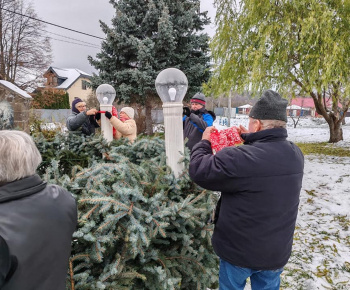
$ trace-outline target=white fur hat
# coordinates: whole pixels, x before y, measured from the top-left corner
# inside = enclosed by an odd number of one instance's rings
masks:
[[[131,107],[123,107],[120,112],[123,112],[129,116],[129,118],[134,119],[134,115],[135,113],[133,108]]]

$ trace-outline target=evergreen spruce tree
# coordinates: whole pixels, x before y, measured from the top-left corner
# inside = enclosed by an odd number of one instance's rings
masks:
[[[67,279],[67,289],[200,289],[213,288],[217,287],[218,269],[218,260],[212,249],[210,241],[213,225],[206,223],[213,212],[216,201],[216,196],[193,183],[189,178],[187,168],[180,177],[176,179],[166,164],[164,140],[157,137],[140,138],[130,146],[127,140],[114,141],[109,145],[99,136],[84,137],[73,135],[57,135],[55,139],[49,141],[40,136],[35,137],[36,143],[44,158],[40,173],[47,182],[58,184],[72,192],[77,201],[78,209],[78,228],[74,235]],[[183,160],[188,168],[189,155],[187,150]]]
[[[149,135],[153,132],[151,114],[152,104],[160,101],[156,92],[154,82],[159,72],[165,68],[176,67],[185,73],[189,82],[188,97],[200,90],[201,85],[209,79],[208,35],[201,32],[206,24],[210,24],[207,12],[199,13],[200,0],[151,0],[147,1],[141,0],[110,0],[116,11],[111,28],[101,21],[101,26],[107,38],[103,43],[101,52],[97,54],[95,59],[89,56],[90,63],[99,71],[99,76],[95,75],[92,80],[92,86],[95,88],[102,83],[111,84],[116,90],[118,102],[136,103],[144,105],[146,110],[146,130]]]

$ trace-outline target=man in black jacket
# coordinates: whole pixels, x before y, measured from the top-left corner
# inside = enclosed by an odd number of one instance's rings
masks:
[[[194,182],[206,189],[222,192],[217,208],[214,233],[212,239],[212,243],[215,251],[220,258],[220,289],[244,289],[246,279],[250,277],[252,289],[263,289],[278,290],[280,283],[280,275],[291,254],[293,239],[303,175],[304,161],[303,154],[297,146],[286,140],[287,134],[285,127],[287,120],[286,112],[287,100],[281,98],[278,93],[270,90],[264,92],[259,100],[252,109],[249,116],[249,129],[240,126],[241,136],[244,141],[244,145],[236,147],[227,147],[213,155],[210,142],[210,133],[216,128],[210,127],[206,129],[200,142],[192,148],[190,166],[190,175]]]
[[[183,119],[184,133],[184,139],[188,139],[186,146],[191,150],[193,146],[197,143],[202,139],[202,135],[204,131],[207,127],[212,126],[214,121],[215,117],[214,113],[206,110],[205,107],[206,102],[204,94],[200,93],[196,93],[191,100],[191,109],[187,107],[184,107],[184,115]]]

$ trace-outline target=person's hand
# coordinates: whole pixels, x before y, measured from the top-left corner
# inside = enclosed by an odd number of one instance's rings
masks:
[[[189,107],[183,107],[183,115],[187,115],[185,116],[189,117],[191,113],[191,111]]]
[[[210,135],[213,131],[214,132],[218,130],[213,126],[209,126],[211,127],[207,127],[203,133],[202,138],[202,140],[206,140],[210,141]]]
[[[249,133],[249,130],[244,127],[245,126],[239,125],[241,126],[237,127],[237,130],[241,136],[242,133]]]
[[[99,113],[96,113],[96,120],[100,120],[101,116],[101,113],[97,112]]]
[[[91,109],[87,111],[86,110],[86,115],[97,115],[95,114],[99,111],[98,110],[94,108],[92,109]]]
[[[108,119],[111,119],[112,115],[109,111],[107,111],[106,110],[105,115]]]

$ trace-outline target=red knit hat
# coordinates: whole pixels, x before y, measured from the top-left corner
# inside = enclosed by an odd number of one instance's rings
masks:
[[[204,106],[205,106],[206,102],[206,99],[204,94],[200,93],[196,93],[191,99],[190,102],[193,103],[198,103]]]

